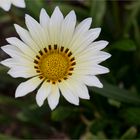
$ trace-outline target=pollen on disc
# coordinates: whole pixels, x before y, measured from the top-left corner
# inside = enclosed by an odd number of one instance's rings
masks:
[[[68,72],[69,65],[69,61],[66,57],[61,54],[57,53],[54,53],[50,54],[46,56],[45,55],[43,59],[42,57],[42,61],[40,63],[40,68],[44,76],[48,78],[46,79],[54,80],[52,81],[58,80],[64,77],[65,77],[65,76]]]

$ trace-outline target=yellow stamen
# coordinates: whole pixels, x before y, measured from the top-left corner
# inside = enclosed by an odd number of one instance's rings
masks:
[[[60,79],[67,75],[67,73],[69,66],[69,62],[68,58],[67,58],[61,54],[57,53],[51,53],[51,54],[44,56],[40,62],[40,68],[42,72],[43,76],[44,76],[53,81]]]

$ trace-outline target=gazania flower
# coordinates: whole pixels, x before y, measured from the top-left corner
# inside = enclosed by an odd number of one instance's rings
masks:
[[[100,88],[104,87],[95,75],[107,73],[109,72],[108,68],[99,65],[99,63],[105,60],[111,56],[107,53],[100,50],[105,48],[108,43],[107,41],[100,41],[92,42],[99,36],[101,29],[99,28],[89,29],[92,21],[90,17],[84,20],[76,26],[76,16],[74,11],[72,11],[64,18],[61,12],[57,6],[50,18],[44,9],[41,10],[40,17],[40,24],[35,19],[28,15],[25,16],[26,25],[29,31],[26,30],[18,25],[14,25],[16,30],[22,40],[22,41],[15,37],[7,38],[9,45],[3,46],[2,49],[12,57],[1,62],[4,65],[9,67],[10,69],[7,73],[16,78],[18,77],[29,78],[26,82],[21,83],[17,88],[15,95],[16,97],[20,97],[24,96],[38,88],[36,99],[38,105],[42,106],[46,98],[51,109],[53,109],[59,104],[60,92],[67,101],[75,105],[79,105],[79,98],[86,99],[90,99],[88,91],[87,86],[95,86]]]
[[[12,3],[14,5],[21,8],[25,8],[25,4],[24,0],[0,0],[0,6],[3,10],[8,11],[10,10],[11,6]]]

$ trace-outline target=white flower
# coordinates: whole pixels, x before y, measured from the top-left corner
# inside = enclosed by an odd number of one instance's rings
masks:
[[[42,106],[46,97],[50,108],[53,109],[58,105],[60,96],[60,92],[68,102],[73,103],[71,104],[79,105],[79,98],[86,99],[90,99],[88,91],[87,86],[95,86],[101,88],[104,86],[102,84],[95,75],[101,74],[108,73],[109,69],[99,65],[99,63],[109,58],[111,55],[100,50],[107,46],[108,42],[106,41],[100,41],[92,42],[99,36],[101,29],[99,28],[89,29],[92,21],[90,17],[84,20],[76,26],[76,16],[74,11],[72,11],[64,18],[61,12],[57,6],[50,18],[44,9],[41,10],[40,17],[40,23],[39,23],[29,15],[25,15],[26,25],[29,31],[28,31],[18,25],[14,25],[16,30],[22,40],[22,41],[15,37],[7,38],[9,45],[3,46],[2,49],[12,57],[1,62],[4,65],[9,67],[10,69],[8,72],[11,76],[17,78],[17,77],[30,78],[25,82],[21,83],[17,88],[15,96],[18,97],[24,96],[33,91],[37,88],[39,88],[36,97],[37,105]]]
[[[24,0],[0,0],[0,6],[3,10],[8,11],[10,10],[11,6],[12,3],[14,5],[21,8],[25,8],[25,4]]]

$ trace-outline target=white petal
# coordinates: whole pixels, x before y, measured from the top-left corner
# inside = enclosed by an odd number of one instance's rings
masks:
[[[108,41],[100,40],[102,41],[97,41],[92,43],[89,47],[90,49],[90,46],[93,51],[98,51],[103,49],[107,46],[109,42]]]
[[[22,53],[21,52],[18,48],[11,45],[5,45],[7,46],[3,46],[2,49],[3,50],[12,57],[14,58],[10,58],[3,61],[0,63],[11,68],[13,67],[22,66],[23,66],[29,69],[30,68],[32,69],[34,65],[33,60],[26,56]]]
[[[79,38],[77,38],[77,40],[72,44],[72,48],[74,51],[74,53],[75,55],[81,52],[86,48],[90,45],[88,44],[91,44],[96,38],[97,40],[97,38],[99,35],[101,31],[101,28],[93,28],[95,29],[91,29],[84,34],[83,36],[79,36]]]
[[[80,23],[79,22],[79,26],[78,24],[75,30],[75,31],[72,42],[76,42],[74,41],[77,40],[78,37],[84,34],[89,30],[92,20],[91,18],[88,18],[84,20]]]
[[[48,41],[45,35],[45,33],[43,29],[39,23],[33,18],[30,16],[26,14],[25,16],[25,20],[27,28],[28,28],[31,35],[34,41],[35,43],[36,41],[36,45],[37,43],[39,47],[40,45],[40,49],[41,49],[47,46],[48,44],[47,43]]]
[[[77,58],[79,56],[83,56],[84,54],[89,53],[95,54],[99,51],[105,48],[108,44],[108,42],[106,41],[100,40],[102,41],[96,41],[92,43],[88,46],[88,48],[81,52],[82,53],[77,54]]]
[[[51,91],[51,84],[50,84],[45,81],[44,82],[38,91],[36,97],[36,101],[38,105],[38,106],[42,106],[46,98],[47,98]]]
[[[101,63],[101,62],[106,60],[111,57],[111,54],[110,54],[106,52],[101,51],[91,59],[93,60],[93,61],[97,63]]]
[[[23,82],[18,86],[16,90],[15,97],[20,97],[24,96],[33,91],[39,86],[42,81],[43,80],[41,80],[37,77],[33,77],[35,78],[32,78],[25,82]]]
[[[18,64],[14,62],[12,58],[9,58],[0,62],[1,64],[8,67],[13,67],[11,66]]]
[[[86,85],[91,86],[100,87],[98,88],[103,88],[103,85],[102,84],[96,76],[86,75],[87,76],[82,76],[81,79]]]
[[[59,45],[64,46],[68,46],[68,45],[72,38],[74,31],[76,23],[76,15],[74,11],[71,11],[65,18],[62,24],[61,34],[61,38],[60,42],[61,44]]]
[[[52,15],[50,20],[50,24],[49,29],[51,42],[52,44],[56,44],[60,45],[60,35],[61,27],[63,19],[63,16],[59,8],[57,7],[56,7]]]
[[[76,64],[74,68],[75,69],[82,69],[91,67],[91,69],[94,65],[98,65],[96,63],[92,63],[94,62],[87,60],[89,61],[83,61],[85,60],[82,61],[78,59],[76,59]]]
[[[9,11],[11,7],[11,1],[9,0],[4,1],[6,0],[0,0],[0,7],[4,9],[5,11]]]
[[[52,85],[52,89],[51,92],[48,97],[48,103],[51,109],[51,110],[55,109],[59,102],[60,94],[59,90],[57,85]]]
[[[40,14],[40,23],[45,33],[45,36],[48,41],[49,41],[50,40],[49,31],[50,18],[45,10],[45,9],[42,8]],[[50,42],[48,42],[48,43],[49,43]]]
[[[11,0],[11,1],[13,4],[14,5],[18,7],[25,8],[25,4],[24,0]]]
[[[40,23],[42,27],[47,28],[48,28],[49,23],[50,19],[50,18],[47,13],[45,9],[42,8],[40,14]]]
[[[31,61],[25,58],[23,57],[25,56],[21,57],[23,56],[19,56],[17,57],[11,58],[4,60],[0,62],[2,65],[12,68],[20,66],[23,67],[23,66],[29,69],[34,69],[33,65],[34,67],[34,63]]]
[[[14,67],[12,68],[19,66],[23,66],[29,69],[29,68],[33,68],[34,70],[33,65],[34,67],[34,63],[30,61],[29,60],[24,58],[25,57],[21,57],[17,58],[9,58],[0,62],[2,64],[11,68]]]
[[[88,30],[90,27],[92,20],[91,18],[86,18],[88,19],[83,20],[76,28],[72,39],[70,44],[69,47],[74,50],[77,49],[79,43],[80,45],[81,42],[81,40],[82,42],[85,37],[85,35],[88,31]]]
[[[15,58],[13,58],[13,62],[14,60],[15,65],[13,65],[13,67],[18,66],[24,66],[30,68],[34,68],[33,65],[34,67],[34,62],[27,59],[21,56],[21,57],[17,59]]]
[[[37,53],[40,49],[37,45],[32,39],[28,31],[23,28],[20,26],[16,24],[14,24],[16,31],[19,35],[20,37],[31,49],[36,51]]]
[[[67,83],[66,82],[66,81],[61,82],[63,83],[59,83],[59,87],[62,94],[67,101],[73,104],[78,105],[79,105],[79,100],[78,96],[73,93],[72,92],[70,88],[69,88]]]
[[[77,95],[79,95],[77,96],[83,99],[89,99],[90,98],[87,87],[84,85],[86,84],[84,84],[80,81],[81,79],[79,77],[77,78],[73,76],[73,78],[71,78],[69,84],[71,88],[71,89],[73,92],[74,93]]]
[[[101,51],[95,52],[90,51],[88,52],[84,53],[86,54],[81,55],[80,54],[78,58],[77,56],[77,62],[81,63],[81,65],[84,64],[86,64],[86,62],[90,62],[92,64],[97,64],[101,63],[101,62],[106,60],[107,59],[111,57],[111,55],[109,53]]]
[[[34,59],[36,54],[28,47],[30,46],[28,46],[22,42],[22,41],[15,37],[11,37],[6,39],[8,43],[9,43],[14,46],[15,46],[19,49],[25,54]]]
[[[17,47],[10,45],[4,45],[6,46],[2,46],[1,49],[5,52],[12,57],[19,58],[22,56],[23,56],[23,54]]]
[[[73,72],[77,74],[88,74],[93,75],[104,74],[109,72],[109,69],[105,67],[98,65],[94,65],[91,67],[82,67],[78,66],[80,67],[75,67],[74,71]]]
[[[87,37],[90,41],[91,39],[91,42],[98,38],[99,35],[101,31],[101,28],[93,28],[95,29],[90,29],[87,33],[88,37]]]
[[[75,31],[75,35],[78,35],[80,33],[86,33],[84,32],[88,31],[89,27],[90,28],[92,20],[92,18],[88,18],[84,19],[81,23],[80,21],[79,26],[78,24]]]
[[[94,65],[96,66],[93,66],[93,74],[96,75],[101,74],[105,74],[109,72],[109,69],[103,66],[98,65]]]
[[[8,74],[15,78],[21,77],[24,78],[29,78],[37,75],[39,74],[35,71],[36,70],[31,67],[19,66],[15,66],[11,68],[8,72]]]

